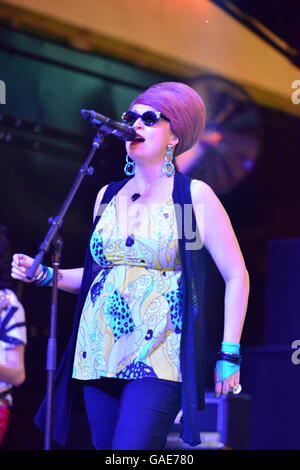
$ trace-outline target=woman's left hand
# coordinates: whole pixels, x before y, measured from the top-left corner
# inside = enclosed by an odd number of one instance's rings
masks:
[[[240,384],[240,371],[235,364],[231,364],[226,361],[217,361],[216,367],[214,372],[215,386],[215,394],[217,398],[221,395],[225,395],[233,391],[233,389],[236,385]],[[229,375],[228,366],[236,366],[231,368],[233,373]]]

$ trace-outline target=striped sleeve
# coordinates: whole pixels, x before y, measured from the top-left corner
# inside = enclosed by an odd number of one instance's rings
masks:
[[[5,291],[1,291],[0,297],[0,341],[1,341],[12,347],[22,344],[22,345],[26,345],[27,340],[26,331],[25,314],[24,309],[22,305],[13,291],[6,289]]]

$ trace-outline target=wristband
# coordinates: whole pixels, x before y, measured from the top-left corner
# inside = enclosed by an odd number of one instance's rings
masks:
[[[46,276],[39,284],[39,286],[49,286],[51,284],[53,277],[53,268],[51,267],[46,267],[47,271],[47,275]]]
[[[221,345],[221,352],[229,353],[239,355],[240,351],[240,344],[238,343],[222,342]]]
[[[218,359],[216,363],[216,368],[218,376],[218,381],[222,382],[228,377],[229,377],[240,370],[241,355],[239,354],[240,350],[240,344],[238,343],[222,342],[221,346],[221,350],[218,355]]]
[[[238,364],[234,364],[234,363],[223,360],[218,360],[216,363],[216,369],[218,377],[217,378],[217,382],[222,382],[227,378],[234,374],[240,370],[240,365]]]
[[[221,350],[218,355],[218,359],[223,360],[225,360],[236,364],[240,364],[242,357],[240,354],[240,344],[238,343],[222,342],[221,346]]]

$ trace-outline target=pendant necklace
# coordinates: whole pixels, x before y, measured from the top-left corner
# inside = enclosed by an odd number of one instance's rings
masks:
[[[127,237],[125,244],[128,247],[130,247],[134,244],[135,240],[134,234],[132,234]],[[134,202],[141,197],[141,193],[137,192],[134,192],[130,198],[132,202]],[[144,194],[150,191],[151,186],[150,185],[147,191],[146,190]]]
[[[130,198],[132,202],[134,202],[142,196],[142,194],[138,192],[135,192]],[[151,184],[145,192],[144,190],[144,194],[147,194],[151,188]],[[157,181],[164,177],[163,175],[162,177],[158,178],[154,184],[154,188],[156,183],[157,185]],[[153,185],[152,188],[153,190]]]
[[[133,202],[140,198],[141,196],[141,194],[139,193],[134,193],[131,197],[131,201]]]

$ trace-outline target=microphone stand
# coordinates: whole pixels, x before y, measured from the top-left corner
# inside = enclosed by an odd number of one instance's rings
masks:
[[[31,266],[27,271],[27,278],[32,279],[46,252],[48,252],[50,245],[53,245],[54,253],[52,257],[53,274],[51,298],[50,323],[50,332],[48,340],[46,368],[47,372],[46,414],[45,438],[44,443],[44,450],[50,450],[51,445],[52,417],[52,404],[54,379],[56,368],[57,343],[56,338],[57,316],[58,284],[58,270],[60,265],[63,242],[61,237],[58,232],[62,225],[64,217],[68,209],[78,190],[83,179],[87,174],[91,175],[94,169],[88,166],[96,151],[102,144],[106,134],[99,129],[93,140],[92,145],[86,160],[80,169],[78,174],[57,216],[49,219],[51,226],[42,242]]]

